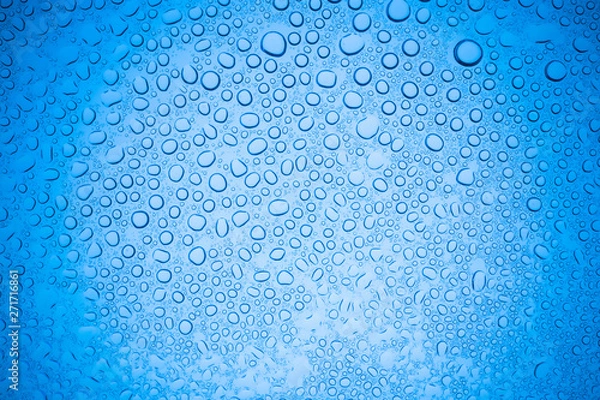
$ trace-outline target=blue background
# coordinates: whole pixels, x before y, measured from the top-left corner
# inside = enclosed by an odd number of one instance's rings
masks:
[[[0,1],[0,287],[3,304],[8,304],[9,268],[20,271],[20,384],[18,393],[8,390],[8,305],[0,310],[1,397],[27,399],[600,399],[599,204],[599,6],[593,1],[476,0],[390,1],[347,0],[201,1],[197,2],[92,0],[50,2],[7,0]]]

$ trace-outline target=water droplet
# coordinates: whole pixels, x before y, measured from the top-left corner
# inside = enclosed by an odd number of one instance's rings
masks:
[[[203,264],[206,258],[206,254],[204,248],[197,246],[199,247],[195,247],[189,252],[188,257],[189,259],[193,264],[198,266]]]
[[[535,212],[539,211],[542,207],[542,203],[540,199],[536,197],[532,197],[527,200],[527,205],[528,209],[534,212]]]
[[[362,138],[367,140],[372,138],[378,133],[379,129],[379,121],[377,117],[373,116],[369,116],[358,122],[356,129],[357,134]]]
[[[545,68],[544,72],[546,77],[553,82],[557,82],[561,81],[565,78],[567,74],[567,70],[565,66],[562,62],[554,60],[548,63]]]
[[[365,43],[362,37],[356,34],[350,34],[343,37],[340,41],[340,49],[344,54],[349,56],[357,54],[365,47]]]
[[[477,43],[471,40],[467,39],[461,41],[455,46],[454,51],[454,57],[457,62],[462,65],[468,67],[477,65],[482,59],[483,53],[481,46]]]
[[[280,57],[284,55],[286,51],[287,45],[285,38],[279,33],[274,31],[270,31],[265,34],[262,38],[261,43],[261,49],[267,54],[276,57]]]
[[[216,72],[212,71],[207,71],[202,75],[201,79],[201,83],[203,87],[207,90],[211,91],[216,89],[220,84],[220,77]]]
[[[254,139],[249,143],[247,147],[248,153],[255,156],[261,154],[267,149],[268,145],[265,139],[259,138],[255,138],[257,139]]]
[[[425,141],[427,148],[433,151],[437,152],[442,150],[444,146],[444,142],[443,140],[439,135],[435,134],[430,134],[426,136]]]
[[[186,335],[190,334],[193,329],[193,325],[192,322],[186,319],[184,319],[180,321],[179,326],[179,331],[182,333],[180,334]]]
[[[369,29],[371,25],[371,20],[370,16],[366,13],[360,13],[356,14],[353,20],[353,28],[360,32],[363,32]]]
[[[209,186],[213,191],[218,192],[223,192],[227,187],[227,181],[225,177],[221,174],[219,173],[215,173],[210,176],[209,181]]]
[[[391,0],[388,4],[386,10],[387,15],[390,20],[394,22],[398,22],[405,21],[410,15],[410,8],[408,4],[405,0]]]
[[[464,168],[459,171],[456,177],[456,181],[462,185],[468,186],[472,185],[475,181],[475,176],[473,171],[472,170],[468,168]]]
[[[265,282],[269,280],[270,278],[270,274],[269,272],[265,270],[260,270],[262,271],[259,271],[254,274],[254,280],[258,282]]]
[[[274,216],[278,216],[285,215],[289,210],[289,205],[287,201],[282,199],[278,199],[280,200],[274,200],[270,202],[268,207],[269,213],[273,215]]]
[[[172,275],[171,271],[170,271],[166,269],[162,269],[157,272],[157,280],[161,283],[168,283],[171,279]]]
[[[317,81],[318,85],[324,88],[332,88],[336,85],[337,78],[336,74],[332,71],[328,70],[322,70],[324,71],[320,71],[317,75]]]
[[[133,225],[133,226],[139,229],[143,228],[147,226],[149,222],[149,217],[147,213],[143,211],[137,211],[132,214],[131,220]]]

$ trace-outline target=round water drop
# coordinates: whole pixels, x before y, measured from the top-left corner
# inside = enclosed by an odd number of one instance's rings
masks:
[[[386,13],[389,19],[394,22],[400,22],[406,20],[410,15],[410,8],[408,4],[405,0],[391,0],[388,4],[386,9]]]
[[[220,82],[220,77],[216,72],[212,71],[207,71],[202,75],[201,82],[202,86],[207,90],[214,90],[219,86]]]
[[[430,267],[425,267],[424,269],[423,267],[422,274],[423,276],[430,280],[434,280],[437,278],[437,274],[436,270]]]
[[[229,323],[230,322],[232,324],[237,324],[240,320],[240,319],[239,315],[235,312],[230,312],[227,317]]]
[[[348,176],[349,181],[352,185],[357,186],[361,185],[364,181],[365,180],[364,175],[362,171],[352,171]]]
[[[364,32],[364,31],[368,30],[371,25],[371,20],[370,16],[366,13],[359,13],[354,17],[353,22],[354,29],[360,32]]]
[[[518,147],[519,145],[519,141],[517,137],[513,135],[511,135],[506,138],[506,143],[509,148],[514,149]]]
[[[442,138],[436,134],[429,134],[425,139],[425,143],[428,149],[432,150],[437,152],[442,150],[444,146],[444,142]]]
[[[193,325],[189,320],[185,319],[179,323],[179,330],[183,335],[187,335],[192,332],[193,326]]]
[[[292,284],[294,280],[294,276],[289,272],[285,270],[278,272],[277,278],[277,282],[281,285],[290,285]]]
[[[227,187],[227,182],[225,178],[222,174],[218,173],[214,173],[216,174],[211,175],[209,179],[209,185],[212,190],[216,192],[220,192],[224,191]]]
[[[403,95],[409,99],[411,99],[415,98],[418,94],[419,90],[418,91],[418,86],[413,82],[408,81],[404,83],[401,88]]]
[[[89,136],[89,140],[91,144],[102,144],[106,140],[107,136],[105,132],[103,131],[98,131],[91,133]]]
[[[244,211],[238,211],[232,215],[232,221],[236,227],[240,227],[244,225],[249,221],[250,217],[248,213]]]
[[[362,37],[358,35],[354,34],[350,34],[343,37],[340,41],[340,48],[342,52],[346,55],[354,55],[360,52],[364,47],[365,43]]]
[[[194,231],[200,231],[205,227],[207,222],[204,216],[195,214],[190,216],[187,223],[189,228],[193,230]]]
[[[263,240],[266,236],[266,232],[262,226],[258,225],[252,228],[250,232],[250,235],[253,240]]]
[[[171,279],[172,275],[171,271],[170,271],[166,269],[160,269],[157,273],[157,280],[162,283],[168,283]]]
[[[260,120],[257,114],[253,113],[246,113],[240,116],[240,122],[244,127],[249,129],[254,128],[259,125]]]
[[[360,108],[363,104],[363,100],[360,94],[354,91],[349,91],[345,93],[343,98],[343,102],[345,106],[351,109],[355,109]]]
[[[558,82],[564,79],[567,74],[567,70],[565,66],[562,62],[554,60],[548,63],[545,68],[545,76],[550,80],[554,82]]]
[[[92,109],[88,107],[87,107],[83,110],[82,115],[82,122],[86,125],[90,125],[96,118],[96,112]]]
[[[257,186],[260,181],[260,176],[257,172],[253,172],[248,175],[247,175],[245,179],[245,183],[248,188],[253,188]]]
[[[218,310],[216,306],[214,305],[208,305],[205,310],[206,315],[210,317],[216,314]]]
[[[185,170],[179,165],[173,165],[169,170],[168,175],[170,179],[174,182],[179,182],[182,178],[185,172]]]
[[[362,138],[367,140],[372,138],[378,133],[379,129],[379,120],[376,116],[372,116],[372,115],[365,118],[358,122],[356,129],[357,134]]]
[[[460,184],[467,186],[471,185],[473,184],[475,180],[475,176],[473,171],[467,168],[464,168],[459,171],[456,177],[456,181]]]
[[[284,37],[278,32],[271,31],[266,33],[263,37],[261,41],[261,49],[267,54],[275,57],[279,57],[285,54],[287,45]]]
[[[408,39],[403,43],[402,48],[404,54],[410,57],[414,57],[415,56],[419,53],[420,49],[420,45],[419,44],[416,40],[412,39]]]
[[[492,193],[488,191],[485,191],[481,196],[481,200],[484,205],[491,205],[494,201],[494,197]]]
[[[330,150],[335,150],[339,148],[340,144],[340,140],[338,135],[334,134],[329,134],[324,138],[323,143],[326,148]]]
[[[248,144],[247,149],[248,153],[252,155],[258,155],[262,153],[266,150],[268,145],[265,139],[261,138],[255,138]]]
[[[237,95],[237,99],[240,104],[244,106],[247,106],[251,104],[253,99],[251,94],[247,89],[243,89],[239,91]]]
[[[337,78],[336,74],[332,71],[328,70],[323,70],[318,73],[316,78],[317,82],[318,85],[324,88],[331,88],[335,86]]]
[[[198,165],[205,168],[209,167],[215,162],[216,158],[216,157],[215,153],[209,150],[207,150],[203,152],[198,156],[197,161]]]
[[[473,66],[479,63],[483,56],[483,52],[481,46],[477,43],[471,40],[466,39],[461,41],[455,46],[454,53],[455,58],[458,63],[464,66]]]
[[[396,54],[392,53],[386,53],[382,58],[382,65],[387,69],[395,69],[399,62],[398,56]]]
[[[217,59],[220,65],[227,69],[232,69],[235,65],[235,60],[234,56],[228,53],[224,52],[224,53],[219,54],[218,59]]]
[[[379,151],[375,151],[371,153],[370,153],[367,159],[367,166],[371,169],[376,170],[380,168],[385,164],[386,160],[386,159],[383,153]]]
[[[289,205],[287,201],[282,199],[278,199],[270,202],[268,206],[268,212],[274,216],[278,216],[286,214],[289,210]]]
[[[527,206],[529,210],[535,212],[539,211],[542,207],[542,203],[540,199],[536,197],[532,197],[527,200]]]
[[[153,258],[158,262],[163,263],[167,263],[170,259],[171,256],[169,252],[162,250],[158,249],[153,252]]]
[[[157,86],[159,90],[164,91],[165,91],[169,88],[170,84],[170,79],[168,75],[162,74],[160,75],[159,75],[156,81]]]
[[[103,74],[103,78],[104,82],[111,86],[115,84],[118,81],[119,77],[118,73],[116,71],[112,70],[108,69],[110,70],[106,70]]]
[[[189,252],[188,257],[189,259],[193,264],[198,266],[203,264],[206,258],[206,254],[204,249],[199,246],[194,248]]]
[[[482,10],[485,6],[485,1],[483,0],[468,0],[468,6],[472,11],[477,12]]]
[[[373,182],[373,188],[380,192],[384,192],[387,191],[388,187],[387,183],[384,179],[380,178],[376,178]]]
[[[416,17],[417,22],[424,24],[428,22],[430,20],[431,16],[431,12],[426,8],[420,8],[416,13],[415,17]]]
[[[356,83],[362,86],[366,85],[371,81],[372,77],[371,71],[367,68],[363,67],[359,67],[355,72],[354,75],[354,79]]]
[[[278,10],[278,11],[282,11],[286,10],[289,6],[289,0],[274,0],[273,3],[274,8]]]
[[[134,227],[135,227],[139,229],[143,228],[147,226],[149,222],[149,218],[148,214],[144,211],[137,211],[132,214],[131,220]]]

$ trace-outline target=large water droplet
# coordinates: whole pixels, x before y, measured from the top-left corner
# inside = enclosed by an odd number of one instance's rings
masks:
[[[405,0],[391,0],[388,4],[386,10],[387,15],[390,20],[396,22],[400,22],[405,20],[409,17],[410,13],[410,7]]]
[[[285,54],[287,45],[285,38],[278,32],[270,31],[265,34],[262,38],[261,43],[261,49],[267,54],[272,56],[279,57]]]
[[[482,58],[483,54],[482,48],[479,44],[474,41],[466,39],[461,41],[455,46],[454,53],[455,60],[460,64],[464,66],[473,66],[478,64]]]
[[[554,82],[558,82],[564,79],[567,74],[567,70],[564,64],[560,61],[555,60],[548,63],[545,68],[544,72],[546,77],[550,80]]]

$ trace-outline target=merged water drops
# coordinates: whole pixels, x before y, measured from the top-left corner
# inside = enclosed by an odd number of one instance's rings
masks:
[[[143,3],[78,1],[70,4],[0,3],[1,158],[0,253],[8,266],[21,272],[23,365],[37,365],[22,376],[25,398],[80,398],[96,392],[107,398],[454,398],[598,398],[597,302],[600,219],[598,215],[598,73],[597,6],[592,2],[455,2],[278,0],[253,3],[223,0],[193,4],[152,0]]]

